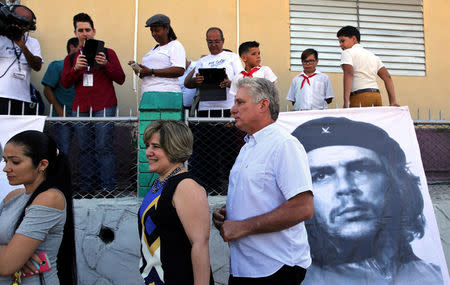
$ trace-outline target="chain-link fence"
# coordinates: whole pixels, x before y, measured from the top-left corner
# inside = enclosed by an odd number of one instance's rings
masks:
[[[130,196],[136,195],[137,183],[137,168],[138,124],[137,118],[133,117],[81,118],[58,118],[48,117],[44,131],[54,137],[60,146],[60,150],[67,153],[71,164],[75,198],[108,198]],[[227,195],[229,172],[244,142],[244,133],[238,130],[232,123],[233,119],[223,117],[213,118],[187,117],[186,121],[194,135],[194,152],[188,163],[188,168],[196,178],[206,189],[209,195]],[[429,186],[430,191],[434,195],[448,195],[450,191],[450,158],[449,154],[450,136],[450,123],[445,121],[415,121],[415,127],[423,163]],[[98,140],[104,130],[112,134],[111,139],[104,145],[99,144]],[[112,156],[104,159],[105,149],[112,148]],[[80,145],[80,136],[87,143]]]
[[[193,155],[189,161],[190,170],[198,180],[205,188],[210,195],[226,195],[227,191],[229,172],[241,147],[244,143],[243,138],[245,134],[232,125],[232,119],[228,118],[207,118],[189,117],[185,119],[194,134],[194,151]],[[449,154],[450,138],[450,122],[446,121],[415,121],[415,127],[423,163],[430,191],[434,196],[445,195],[450,195],[450,158]]]
[[[446,195],[450,195],[450,157],[449,153],[450,139],[450,121],[415,121],[414,123],[421,154],[423,165],[431,194],[437,196]]]
[[[68,156],[72,171],[72,179],[74,198],[110,198],[130,196],[135,196],[137,187],[137,153],[138,123],[136,117],[64,118],[47,117],[44,131],[55,138],[59,149]]]
[[[241,148],[244,143],[244,133],[236,128],[229,118],[190,118],[189,126],[194,135],[194,148],[193,153],[188,162],[188,166],[189,170],[201,185],[205,188],[209,195],[227,195],[229,173]]]

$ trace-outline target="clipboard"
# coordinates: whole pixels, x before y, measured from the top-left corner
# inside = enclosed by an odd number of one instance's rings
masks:
[[[99,67],[96,61],[95,62],[95,57],[98,53],[103,51],[104,49],[104,42],[99,40],[91,39],[86,39],[85,42],[83,49],[83,53],[86,57],[89,66],[98,69]]]
[[[226,88],[221,88],[220,83],[227,77],[226,73],[225,68],[199,68],[199,73],[205,78],[202,84],[199,88],[199,93],[200,101],[224,101],[227,99]]]

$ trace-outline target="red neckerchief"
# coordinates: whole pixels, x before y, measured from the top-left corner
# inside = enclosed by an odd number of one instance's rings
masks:
[[[247,72],[244,70],[240,72],[243,74],[243,78],[247,77],[251,77],[251,78],[253,77],[253,73],[254,73],[260,69],[261,67],[262,66],[258,66],[253,68],[248,72]]]
[[[302,73],[301,76],[304,78],[302,82],[300,90],[301,89],[302,89],[304,85],[305,81],[311,86],[309,79],[310,78],[314,77],[317,74],[315,73],[311,74],[313,75],[308,76]]]

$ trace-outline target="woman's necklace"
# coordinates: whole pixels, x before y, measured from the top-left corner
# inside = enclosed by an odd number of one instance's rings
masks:
[[[152,193],[155,193],[159,191],[166,183],[168,179],[172,177],[178,173],[183,170],[183,167],[178,167],[172,171],[168,176],[161,181],[160,179],[155,179],[152,185],[151,190],[152,188]],[[157,183],[160,182],[159,184]]]

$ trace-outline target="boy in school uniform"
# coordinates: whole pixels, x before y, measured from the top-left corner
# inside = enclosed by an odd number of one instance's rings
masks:
[[[327,109],[329,104],[333,101],[334,95],[330,79],[327,75],[321,72],[316,69],[319,60],[317,51],[313,49],[307,49],[302,52],[301,59],[303,68],[303,72],[295,77],[292,81],[292,83],[286,99],[292,102],[295,111],[304,110],[314,110]]]
[[[273,83],[276,83],[277,77],[273,72],[268,66],[260,66],[261,58],[259,46],[260,44],[255,41],[248,41],[243,43],[239,47],[239,55],[244,63],[245,65],[245,70],[242,71],[233,78],[230,89],[230,94],[236,95],[237,91],[237,82],[241,79],[247,77],[263,78],[267,79]]]
[[[399,106],[396,100],[394,85],[392,78],[379,57],[374,54],[360,45],[360,33],[358,29],[352,26],[345,26],[337,32],[340,46],[343,51],[341,55],[341,65],[344,75],[344,108],[353,107],[361,107],[382,106],[381,96],[377,82],[378,75],[384,82],[388,95],[390,106]]]

